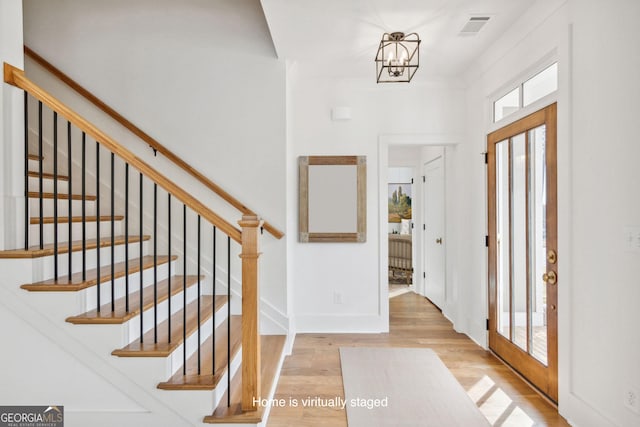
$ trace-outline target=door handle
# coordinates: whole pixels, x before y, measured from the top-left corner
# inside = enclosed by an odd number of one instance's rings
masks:
[[[441,245],[443,241],[444,240],[440,237],[436,239],[436,243]]]
[[[543,274],[542,278],[544,282],[545,282],[551,285],[555,285],[557,282],[557,276],[555,272],[554,271],[550,271],[548,272]]]

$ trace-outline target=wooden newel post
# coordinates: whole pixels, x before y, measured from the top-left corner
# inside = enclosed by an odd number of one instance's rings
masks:
[[[244,215],[239,224],[242,229],[242,252],[240,256],[242,260],[242,411],[254,411],[258,409],[258,403],[261,399],[260,366],[259,310],[258,261],[260,255],[259,248],[259,232],[262,222],[256,215]]]

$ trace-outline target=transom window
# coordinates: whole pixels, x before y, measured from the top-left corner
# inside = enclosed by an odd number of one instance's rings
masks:
[[[558,65],[556,61],[548,67],[521,83],[516,87],[501,97],[493,103],[493,123],[497,122],[517,111],[554,92],[558,89]]]

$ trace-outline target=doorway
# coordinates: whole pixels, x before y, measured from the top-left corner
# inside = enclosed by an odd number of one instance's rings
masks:
[[[414,167],[390,167],[388,171],[388,190],[387,194],[388,216],[388,240],[389,256],[388,261],[389,275],[389,299],[413,290],[415,265],[414,258],[414,228],[413,223],[414,175]]]
[[[446,300],[445,283],[445,241],[444,237],[445,229],[445,187],[444,160],[443,156],[439,156],[423,164],[423,188],[424,194],[423,198],[424,206],[423,236],[424,276],[424,292],[426,297],[442,311]]]
[[[557,252],[557,132],[556,127],[557,105],[553,104],[488,135],[487,140],[488,171],[489,287],[489,348],[552,400],[558,401],[557,376],[557,288],[558,284],[557,267],[559,256]]]

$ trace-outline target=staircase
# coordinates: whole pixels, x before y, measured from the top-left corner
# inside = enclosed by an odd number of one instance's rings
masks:
[[[43,328],[53,328],[81,354],[85,354],[113,378],[110,382],[117,388],[121,377],[124,390],[144,407],[148,416],[119,417],[118,425],[182,425],[225,424],[264,425],[270,408],[258,405],[255,400],[271,398],[282,362],[285,336],[259,336],[258,245],[261,222],[255,215],[244,215],[237,228],[76,114],[25,77],[23,72],[5,64],[5,82],[24,90],[25,132],[25,188],[24,247],[0,252],[0,266],[12,265],[7,280],[16,282],[11,289],[34,314],[31,321]],[[66,426],[85,425],[86,420],[72,411],[67,413]]]

